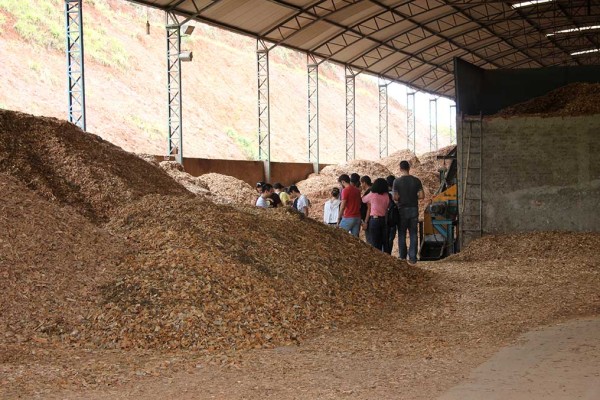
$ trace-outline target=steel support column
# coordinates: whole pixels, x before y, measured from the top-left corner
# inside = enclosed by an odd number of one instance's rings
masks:
[[[308,90],[308,161],[313,163],[313,168],[315,173],[319,173],[319,113],[318,90],[318,74],[319,64],[313,55],[307,55]]]
[[[379,158],[382,158],[388,156],[388,88],[389,82],[387,83],[383,80],[380,79],[378,87],[379,87],[379,105],[378,109],[379,123]]]
[[[183,158],[182,139],[182,87],[180,54],[181,50],[181,27],[176,16],[173,13],[167,12],[166,17],[167,58],[167,79],[168,101],[168,156],[175,156],[177,162],[182,163]]]
[[[407,149],[411,151],[416,154],[415,121],[415,92],[407,92]]]
[[[270,103],[269,96],[269,58],[268,56],[269,48],[263,40],[257,39],[257,66],[258,88],[258,130],[259,152],[259,159],[264,161],[265,180],[270,182],[270,112],[269,108]]]
[[[456,118],[456,106],[454,105],[450,105],[450,143],[452,144],[456,144],[457,142]]]
[[[346,162],[355,159],[355,75],[351,67],[346,66],[345,71],[345,80],[346,102]]]
[[[83,22],[82,17],[82,0],[64,0],[65,8],[66,49],[67,65],[68,93],[68,120],[85,131],[86,127],[85,107],[84,50]]]
[[[429,99],[429,113],[430,131],[429,142],[430,152],[438,149],[438,131],[437,120],[437,98]]]

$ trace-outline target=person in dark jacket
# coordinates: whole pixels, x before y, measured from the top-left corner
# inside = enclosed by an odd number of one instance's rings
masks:
[[[406,161],[400,161],[400,167],[401,175],[394,181],[393,188],[393,196],[398,205],[400,219],[398,236],[399,252],[400,259],[405,260],[407,256],[406,234],[408,230],[410,241],[408,251],[408,261],[409,265],[414,265],[417,261],[417,236],[419,209],[418,201],[424,199],[424,193],[421,181],[416,177],[410,174],[410,164]]]

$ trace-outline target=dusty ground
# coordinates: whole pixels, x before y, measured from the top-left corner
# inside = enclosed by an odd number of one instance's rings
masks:
[[[533,331],[521,336],[517,344],[503,349],[486,362],[474,370],[467,380],[442,395],[439,400],[474,400],[478,399],[497,400],[505,399],[524,400],[535,398],[554,399],[585,399],[590,400],[600,398],[600,317],[579,319]]]
[[[0,368],[0,382],[4,388],[3,399],[20,397],[89,399],[138,398],[300,399],[321,398],[430,399],[440,395],[466,378],[472,370],[504,346],[514,343],[521,334],[533,328],[579,317],[600,315],[600,275],[597,258],[587,255],[566,266],[563,261],[542,260],[532,257],[490,261],[450,261],[420,265],[430,273],[429,285],[419,293],[396,299],[398,303],[356,326],[333,330],[294,346],[217,356],[182,353],[159,354],[155,353],[66,351],[43,349],[35,354],[21,354],[5,360]]]

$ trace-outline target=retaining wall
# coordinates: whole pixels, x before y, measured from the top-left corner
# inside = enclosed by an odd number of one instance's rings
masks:
[[[583,231],[600,231],[600,115],[576,117],[542,117],[483,118],[482,167],[481,173],[483,206],[482,221],[483,233],[503,233],[544,230]],[[479,226],[475,221],[461,217],[461,230]],[[459,152],[462,153],[461,140],[459,136]],[[465,189],[460,182],[460,194]]]

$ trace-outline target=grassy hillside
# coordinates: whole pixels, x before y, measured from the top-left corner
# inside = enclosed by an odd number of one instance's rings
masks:
[[[87,129],[130,151],[163,154],[166,146],[166,83],[164,13],[119,0],[84,0],[84,28],[85,32]],[[251,159],[257,156],[256,54],[255,40],[199,24],[194,34],[183,42],[185,49],[194,50],[194,62],[183,64],[184,155],[197,157]],[[66,118],[66,74],[63,0],[0,0],[0,63],[3,73],[0,82],[0,107],[61,118]],[[287,49],[277,48],[270,53],[272,158],[277,161],[307,161],[306,78],[306,56]],[[342,161],[344,157],[345,124],[343,67],[325,63],[320,70],[320,124],[322,161],[329,163]],[[375,159],[378,155],[377,85],[373,77],[359,76],[356,83],[356,114],[357,158]],[[390,151],[405,148],[406,112],[402,105],[390,98]],[[428,121],[418,121],[418,150],[428,151]],[[442,146],[448,143],[448,137],[440,132]],[[150,34],[146,35],[146,18],[151,24]]]

